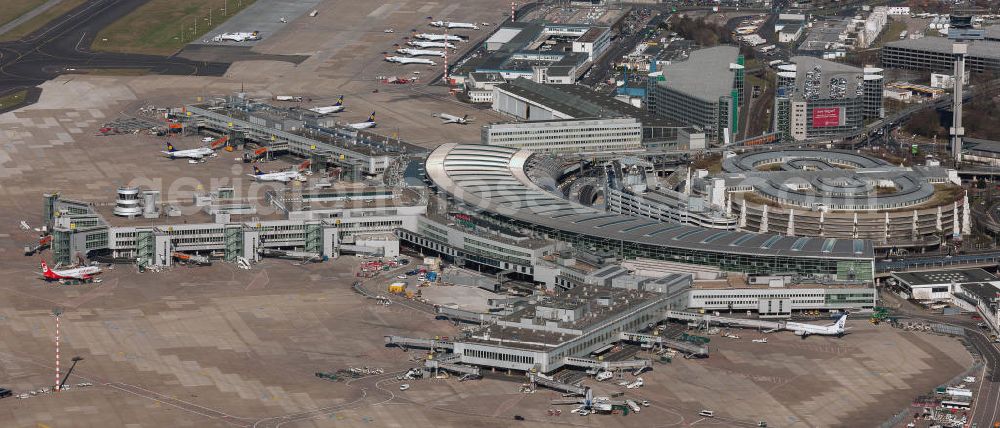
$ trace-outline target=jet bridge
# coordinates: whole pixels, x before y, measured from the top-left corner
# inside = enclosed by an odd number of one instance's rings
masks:
[[[445,317],[454,320],[482,324],[495,322],[498,318],[498,315],[494,314],[477,312],[448,307],[446,306],[435,306],[436,317]]]
[[[707,324],[715,323],[715,324],[757,329],[777,330],[784,328],[784,324],[780,322],[725,317],[687,312],[680,311],[666,310],[664,316],[667,319],[674,319],[692,322],[705,322]]]
[[[446,349],[451,350],[455,348],[453,342],[441,340],[416,338],[412,338],[400,336],[385,336],[385,343],[388,345],[394,345],[402,348],[441,349]]]
[[[443,370],[455,373],[474,375],[479,376],[480,374],[480,368],[478,367],[461,365],[445,361],[451,361],[455,359],[446,358],[443,362],[442,360],[435,359],[425,360],[424,366],[428,369],[433,370]]]
[[[708,356],[709,352],[709,348],[704,345],[698,345],[690,342],[674,340],[652,335],[639,333],[620,332],[620,340],[625,341],[652,344],[656,344],[661,346],[670,348],[695,356]]]
[[[586,396],[586,388],[579,386],[568,384],[536,375],[532,373],[529,376],[530,381],[535,384],[566,393],[570,393],[582,396]]]
[[[562,361],[563,365],[578,367],[593,368],[601,368],[606,370],[625,369],[632,369],[651,366],[651,361],[643,359],[638,359],[618,361],[603,361],[591,358],[581,357],[563,357]]]

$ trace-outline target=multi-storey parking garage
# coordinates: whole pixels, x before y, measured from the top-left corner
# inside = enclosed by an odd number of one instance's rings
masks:
[[[752,231],[785,233],[789,235],[869,239],[874,241],[876,247],[925,247],[937,245],[942,235],[949,233],[959,233],[968,228],[959,209],[968,209],[954,171],[938,167],[896,167],[880,159],[856,153],[807,149],[752,152],[727,158],[721,163],[724,173],[708,178],[704,181],[724,180],[725,198],[726,204],[738,219],[739,228]]]
[[[725,270],[750,273],[794,272],[835,276],[841,279],[868,279],[872,277],[874,250],[869,240],[796,237],[711,229],[605,212],[567,201],[539,185],[557,175],[558,171],[546,171],[552,165],[530,151],[491,146],[446,144],[433,151],[426,161],[426,174],[438,191],[457,203],[465,210],[476,211],[478,216],[592,251],[607,253],[623,259],[641,257],[715,266]]]

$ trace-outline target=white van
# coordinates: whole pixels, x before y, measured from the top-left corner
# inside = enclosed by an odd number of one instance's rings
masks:
[[[714,417],[714,412],[710,410],[702,410],[699,412],[699,416],[707,417],[711,418]]]

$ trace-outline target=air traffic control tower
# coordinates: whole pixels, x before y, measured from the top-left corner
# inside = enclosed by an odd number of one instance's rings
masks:
[[[950,129],[952,153],[956,164],[962,162],[962,141],[964,134],[964,128],[962,123],[963,97],[963,78],[965,70],[965,56],[968,50],[968,44],[963,42],[974,40],[981,40],[985,38],[985,30],[975,29],[972,24],[972,14],[955,11],[950,18],[950,27],[948,33],[948,38],[954,41],[953,50],[955,57],[955,82],[953,97],[953,121]]]

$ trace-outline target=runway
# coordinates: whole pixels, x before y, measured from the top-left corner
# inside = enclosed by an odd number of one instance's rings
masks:
[[[0,43],[0,94],[15,89],[36,86],[63,73],[77,69],[148,69],[152,74],[222,76],[231,64],[222,62],[196,61],[176,56],[166,57],[147,55],[94,52],[89,49],[96,34],[102,29],[144,4],[149,0],[96,0],[84,4],[18,41]]]

